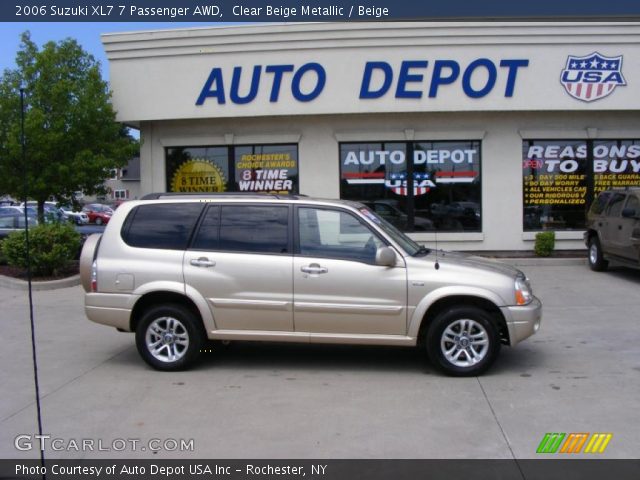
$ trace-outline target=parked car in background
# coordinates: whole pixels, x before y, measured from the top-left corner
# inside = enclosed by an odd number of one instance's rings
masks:
[[[64,214],[60,211],[55,202],[44,202],[44,218],[46,223],[61,221],[65,220]],[[35,212],[36,217],[37,215],[37,201],[27,201],[27,207]],[[24,207],[25,203],[23,201],[20,205],[20,207]]]
[[[23,230],[25,226],[24,216],[19,214],[17,215],[0,215],[0,240],[3,239],[12,233],[19,230]],[[30,227],[37,225],[37,221],[35,217],[28,217],[28,222]]]
[[[304,343],[322,343],[388,345],[423,348],[435,366],[452,376],[477,375],[487,370],[496,358],[502,345],[514,345],[534,334],[540,326],[542,307],[523,272],[509,265],[448,252],[438,255],[417,243],[361,203],[290,196],[243,194],[152,194],[120,206],[102,234],[88,237],[80,258],[80,272],[85,295],[85,312],[91,321],[134,333],[139,353],[148,364],[159,370],[182,370],[198,357],[207,340],[289,341]]]
[[[107,224],[111,218],[113,214],[113,209],[107,205],[93,203],[95,204],[89,204],[84,207],[82,211],[87,214],[90,223],[94,223],[98,225]]]
[[[24,216],[24,207],[20,206],[13,205],[11,206],[0,206],[0,216]],[[37,217],[37,211],[31,207],[27,207],[27,216],[35,218]]]
[[[584,241],[588,248],[588,259],[591,270],[602,271],[607,269],[610,261],[634,267],[640,267],[640,187],[623,189],[614,189],[601,192],[591,206],[587,216],[587,229],[584,235]]]
[[[89,217],[87,213],[82,211],[74,211],[72,207],[68,205],[62,205],[59,209],[62,213],[65,220],[70,221],[78,225],[83,225],[89,223]]]

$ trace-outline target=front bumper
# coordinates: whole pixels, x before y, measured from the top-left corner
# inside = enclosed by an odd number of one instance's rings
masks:
[[[541,324],[542,310],[542,302],[536,296],[529,304],[520,306],[512,306],[500,307],[506,322],[509,334],[509,344],[513,346],[537,332]]]

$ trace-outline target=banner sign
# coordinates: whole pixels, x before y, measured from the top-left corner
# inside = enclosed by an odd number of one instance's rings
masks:
[[[221,0],[210,2],[202,0],[17,0],[0,2],[0,21],[5,22],[187,22],[314,22],[337,21],[394,21],[411,19],[430,20],[458,19],[483,20],[554,18],[558,20],[582,18],[601,21],[611,18],[623,18],[627,21],[640,18],[640,5],[635,0],[610,0],[606,2],[539,0],[535,2],[514,2],[510,0],[493,0],[489,2],[479,2],[475,0],[450,0],[446,2],[416,2],[412,0],[377,0],[373,2],[335,1],[322,1],[302,2],[295,0],[280,0],[273,2],[254,0],[237,1]]]

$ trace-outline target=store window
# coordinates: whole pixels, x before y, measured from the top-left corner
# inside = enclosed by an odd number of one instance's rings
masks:
[[[586,226],[586,212],[599,193],[610,188],[623,188],[629,186],[640,186],[640,140],[524,140],[523,145],[523,227],[525,231],[546,230],[583,230]],[[594,209],[600,208],[597,204]]]
[[[262,192],[286,194],[298,192],[298,145],[244,145],[240,146],[174,147],[166,148],[166,190],[172,192]]]
[[[468,231],[481,231],[481,162],[480,157],[481,145],[479,141],[421,141],[417,142],[391,142],[341,143],[340,148],[341,182],[340,189],[341,198],[360,201],[401,230],[418,232],[437,231],[461,232]]]

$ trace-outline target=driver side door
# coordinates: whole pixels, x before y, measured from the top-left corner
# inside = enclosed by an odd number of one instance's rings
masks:
[[[296,332],[339,334],[407,335],[407,276],[402,257],[398,255],[397,266],[391,267],[375,265],[376,250],[385,244],[382,239],[354,214],[345,210],[317,207],[297,207],[295,213],[296,245],[293,268],[294,286],[294,328]]]

